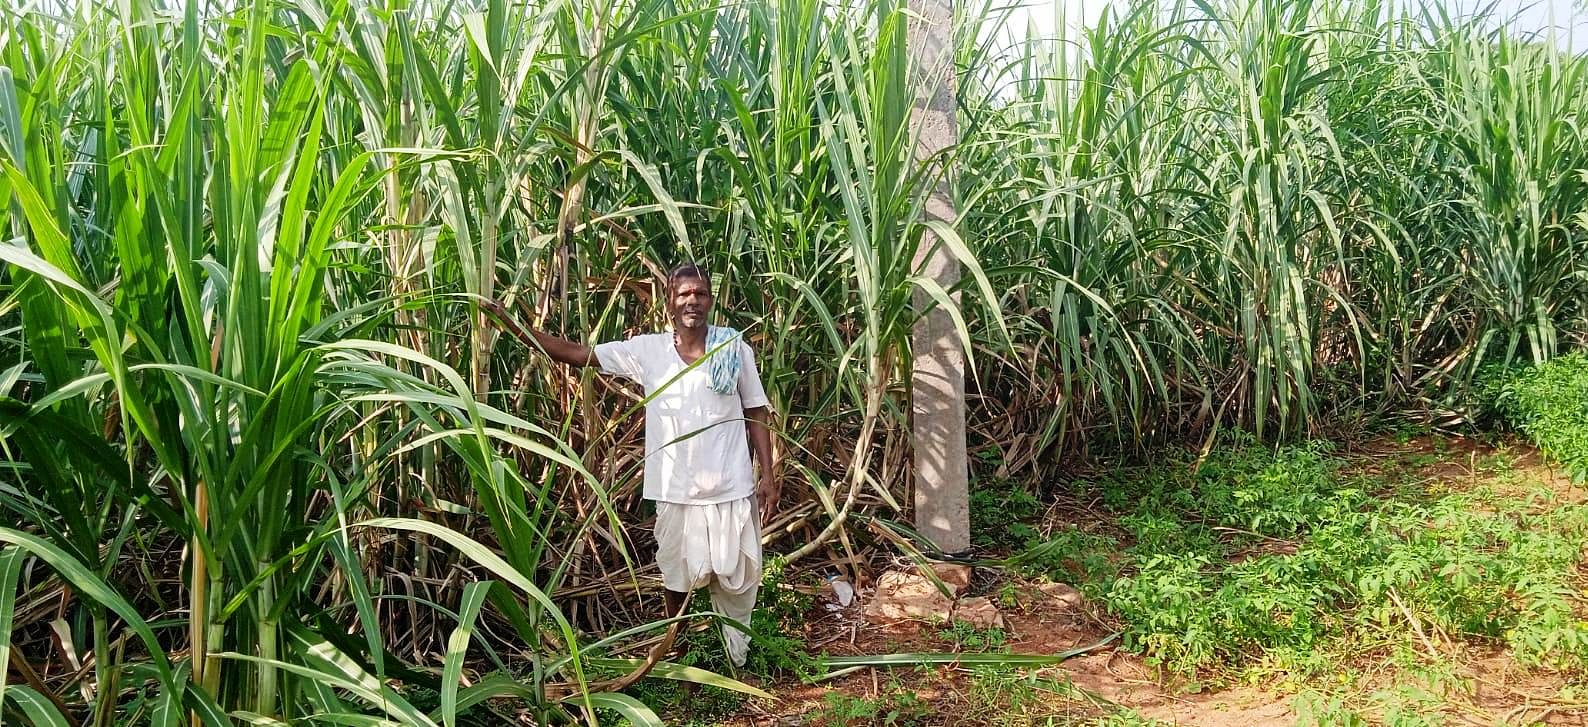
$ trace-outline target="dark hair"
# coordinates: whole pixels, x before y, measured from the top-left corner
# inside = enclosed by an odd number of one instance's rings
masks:
[[[696,279],[705,283],[709,289],[711,285],[711,277],[709,272],[703,267],[693,262],[688,262],[677,265],[668,273],[667,284],[670,289],[676,281],[683,279]]]

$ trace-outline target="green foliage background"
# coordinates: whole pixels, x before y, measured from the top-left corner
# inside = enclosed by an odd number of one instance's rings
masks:
[[[21,649],[38,645],[50,578],[66,579],[79,596],[63,615],[75,652],[93,657],[69,710],[94,723],[305,719],[452,725],[512,702],[543,723],[609,709],[646,724],[657,717],[629,695],[589,693],[584,650],[652,613],[609,595],[647,578],[633,392],[564,371],[504,340],[480,302],[500,299],[515,316],[573,337],[604,340],[661,325],[655,277],[669,262],[694,257],[717,269],[723,320],[750,332],[773,399],[791,508],[777,525],[796,542],[842,546],[850,513],[906,516],[908,341],[918,298],[951,306],[973,364],[973,445],[995,447],[1005,480],[1037,483],[1076,458],[1239,428],[1282,439],[1386,417],[1450,424],[1467,420],[1466,388],[1485,367],[1537,363],[1582,346],[1588,327],[1588,138],[1581,133],[1588,61],[1483,22],[1374,2],[1250,0],[1129,5],[1082,34],[1003,47],[988,29],[1007,19],[996,4],[960,6],[952,30],[961,142],[934,165],[917,165],[906,119],[916,91],[903,9],[888,0],[594,0],[517,4],[496,0],[313,0],[40,2],[0,8],[1,430],[0,503],[16,526],[0,530],[0,628]],[[1273,536],[1317,535],[1334,488],[1303,452],[1286,472],[1231,490],[1175,482],[1162,499],[1203,491],[1221,522]],[[937,231],[965,273],[952,291],[918,277],[924,192],[950,166],[959,220]],[[59,722],[61,709],[34,685],[17,683],[0,700],[39,725]],[[1312,605],[1340,595],[1278,592],[1297,615],[1282,638],[1308,643]],[[1141,569],[1191,595],[1215,586],[1181,562]],[[1164,658],[1187,665],[1240,646],[1216,641]],[[1440,612],[1462,625],[1481,608],[1449,603]],[[1178,537],[1139,512],[1144,535]],[[1520,425],[1549,442],[1544,418]]]

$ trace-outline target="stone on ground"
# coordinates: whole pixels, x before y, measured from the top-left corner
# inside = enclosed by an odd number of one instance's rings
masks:
[[[962,595],[969,589],[972,572],[971,566],[951,563],[931,563],[930,569],[934,575],[946,585],[955,597]]]
[[[898,571],[888,571],[881,576],[872,599],[865,610],[866,619],[876,622],[889,622],[910,619],[918,619],[947,621],[952,616],[954,601],[942,593],[930,579],[917,574]]]
[[[962,599],[955,607],[954,616],[955,621],[962,621],[981,629],[1002,629],[1007,626],[1003,616],[994,604],[986,596]]]
[[[1036,590],[1046,599],[1050,600],[1069,609],[1080,609],[1084,604],[1084,598],[1078,590],[1068,584],[1056,583],[1042,583],[1036,586]]]

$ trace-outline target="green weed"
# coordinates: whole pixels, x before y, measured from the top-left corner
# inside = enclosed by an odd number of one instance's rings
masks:
[[[1298,716],[1297,725],[1315,725],[1319,727],[1367,727],[1369,722],[1355,711],[1346,706],[1344,699],[1338,696],[1326,695],[1315,692],[1307,692],[1298,696],[1294,702]]]
[[[1411,639],[1411,622],[1460,638],[1505,642],[1523,663],[1573,669],[1588,666],[1588,625],[1575,615],[1576,565],[1588,540],[1588,508],[1549,504],[1546,487],[1506,497],[1485,486],[1447,492],[1366,480],[1347,474],[1326,445],[1308,444],[1274,449],[1234,436],[1197,467],[1188,453],[1146,470],[1117,472],[1094,485],[1130,544],[1068,528],[1029,548],[1017,559],[1025,568],[1077,580],[1123,624],[1124,644],[1170,672],[1194,680],[1228,681],[1244,673],[1315,677],[1338,670],[1331,656],[1363,633],[1388,633]],[[1480,463],[1485,470],[1515,480],[1514,457],[1501,454]]]
[[[746,700],[745,695],[716,687],[702,685],[692,688],[684,683],[672,680],[646,679],[629,690],[631,695],[657,712],[671,717],[668,723],[686,727],[709,727],[740,712]],[[602,725],[629,725],[627,721],[612,712],[610,721],[602,719]]]
[[[1110,536],[1082,531],[1072,526],[1057,529],[1045,539],[1032,538],[1022,551],[1013,556],[1012,561],[1027,575],[1042,575],[1075,584],[1079,587],[1110,582],[1119,575],[1119,567],[1114,559],[1118,541]]]
[[[812,603],[812,597],[785,584],[786,570],[779,559],[771,558],[765,566],[757,604],[750,623],[751,645],[742,671],[766,679],[792,675],[804,681],[819,671],[816,658],[807,651],[801,629]],[[686,655],[681,663],[728,670],[729,664],[718,628],[714,628],[688,631],[685,637]],[[708,593],[703,590],[693,594],[689,610],[695,614],[712,611]]]
[[[1094,727],[1157,727],[1164,723],[1142,716],[1133,709],[1123,709],[1088,723]]]
[[[823,705],[816,713],[807,716],[806,723],[816,727],[914,727],[925,724],[932,711],[927,703],[894,679],[875,699],[865,699],[840,692],[830,692],[824,696]]]
[[[1053,715],[1055,698],[1067,699],[1071,691],[1068,684],[1033,671],[987,666],[972,668],[966,693],[968,712],[982,716],[991,727],[1046,727],[1060,724]]]
[[[1546,454],[1561,463],[1575,483],[1588,482],[1588,354],[1580,352],[1559,357],[1541,364],[1492,376],[1487,392],[1493,399],[1493,407],[1513,426],[1522,432]]]
[[[787,571],[780,559],[775,557],[770,559],[764,572],[759,601],[751,623],[752,644],[745,668],[749,672],[765,678],[791,675],[806,681],[820,670],[817,660],[807,649],[802,629],[813,600],[812,596],[788,586],[785,580]]]
[[[679,724],[703,727],[740,711],[747,698],[744,694],[706,685],[693,685],[669,679],[647,678],[628,688],[628,693],[660,714],[669,714],[681,718]],[[674,663],[724,672],[729,662],[723,647],[719,629],[714,624],[709,627],[685,630],[681,636],[681,654],[671,659]],[[709,598],[703,590],[693,596],[689,607],[691,612],[705,612],[710,610]],[[753,656],[762,646],[753,639],[750,652]],[[612,725],[628,724],[614,714]]]
[[[805,680],[817,673],[819,666],[815,657],[809,653],[799,629],[811,604],[811,597],[785,585],[785,569],[780,560],[773,558],[765,565],[759,599],[751,623],[751,645],[745,665],[738,670],[766,680],[787,676]],[[683,712],[687,719],[686,725],[702,724],[738,713],[747,699],[743,694],[710,686],[691,687],[677,681],[647,678],[630,688],[630,694],[659,712]],[[673,660],[677,663],[727,673],[732,670],[718,629],[714,624],[708,628],[688,629],[682,635],[682,654]],[[712,611],[708,592],[701,590],[692,595],[689,612],[704,613]]]
[[[1000,651],[1005,648],[1007,639],[1005,631],[995,628],[980,628],[961,620],[956,620],[937,633],[938,639],[955,646],[958,652],[985,652]]]
[[[976,482],[971,488],[970,503],[971,531],[976,545],[983,547],[1010,547],[1029,542],[1037,536],[1037,532],[1029,523],[1042,512],[1042,503],[1035,495],[1013,482],[999,479]]]

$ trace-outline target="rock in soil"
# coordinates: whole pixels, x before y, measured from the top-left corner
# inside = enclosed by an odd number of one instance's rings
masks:
[[[963,595],[969,588],[972,575],[972,568],[967,565],[948,563],[931,563],[930,569],[950,590],[955,597]]]
[[[1061,606],[1067,610],[1078,609],[1082,608],[1084,601],[1082,594],[1076,589],[1069,585],[1061,583],[1043,583],[1036,586],[1036,590],[1047,600],[1051,601],[1054,605]]]
[[[942,593],[930,579],[920,575],[898,571],[888,571],[881,576],[872,599],[865,609],[866,618],[874,622],[890,622],[906,619],[949,620],[954,608],[954,601]]]
[[[1007,626],[1004,617],[994,604],[986,596],[962,599],[955,608],[954,615],[955,620],[965,622],[982,629],[1002,629]]]

